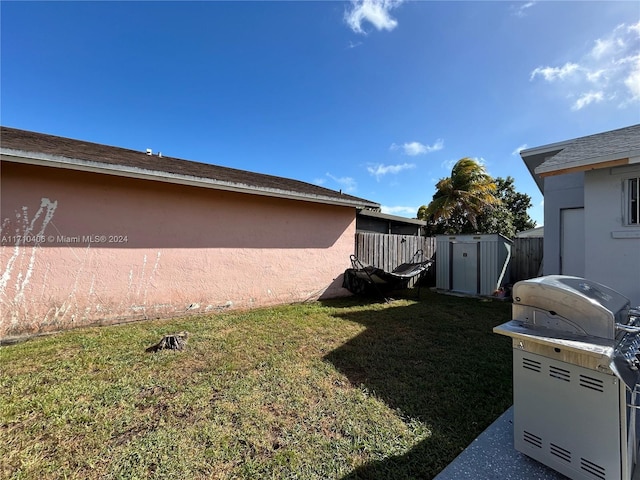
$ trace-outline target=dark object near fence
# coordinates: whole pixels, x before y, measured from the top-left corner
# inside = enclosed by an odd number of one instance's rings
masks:
[[[188,332],[185,331],[170,335],[165,335],[157,344],[150,347],[146,349],[146,352],[156,352],[160,350],[166,349],[175,350],[183,350],[186,345],[188,336]]]
[[[384,270],[375,266],[365,265],[354,255],[350,256],[352,268],[346,270],[344,275],[343,286],[353,293],[359,295],[367,293],[372,290],[380,296],[380,297],[387,302],[391,300],[383,294],[383,290],[386,291],[399,288],[405,288],[411,279],[417,278],[419,279],[428,269],[432,265],[433,261],[429,259],[424,259],[424,252],[419,248],[409,262],[401,264],[390,272]],[[420,283],[418,280],[418,298],[420,293]]]

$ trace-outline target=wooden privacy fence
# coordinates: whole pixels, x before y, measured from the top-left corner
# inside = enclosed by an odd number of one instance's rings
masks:
[[[355,238],[355,254],[362,263],[375,266],[384,270],[390,272],[400,264],[410,261],[417,250],[422,249],[424,253],[424,258],[429,259],[434,255],[436,246],[435,238],[419,236],[386,234],[362,232],[357,232]],[[410,286],[415,282],[411,281]],[[432,268],[433,272],[436,268]]]
[[[436,249],[436,238],[419,236],[383,234],[379,233],[357,232],[355,238],[355,254],[362,263],[372,265],[389,272],[401,264],[409,261],[418,249],[422,249],[426,258],[434,257]],[[543,255],[543,238],[515,238],[513,241],[510,264],[511,276],[511,283],[539,276],[543,273],[541,269]],[[435,266],[427,275],[427,279],[435,279]]]
[[[511,275],[512,283],[522,280],[537,277],[542,274],[543,246],[543,237],[533,237],[531,238],[516,238],[513,240],[511,264]]]
[[[355,254],[362,263],[375,266],[389,272],[401,264],[407,262],[411,259],[418,249],[422,249],[426,259],[430,259],[435,251],[435,238],[419,236],[386,234],[362,232],[357,232],[355,242]]]

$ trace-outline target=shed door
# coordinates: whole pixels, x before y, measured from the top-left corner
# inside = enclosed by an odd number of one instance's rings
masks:
[[[452,290],[462,292],[475,294],[479,293],[478,280],[479,280],[478,271],[478,262],[479,258],[478,251],[479,243],[453,243],[452,246],[451,270]]]
[[[561,237],[560,260],[560,273],[564,275],[572,275],[580,277],[584,277],[585,269],[585,235],[584,208],[577,208],[573,209],[561,209]]]

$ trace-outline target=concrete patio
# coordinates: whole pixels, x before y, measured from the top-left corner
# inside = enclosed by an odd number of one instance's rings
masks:
[[[568,478],[515,450],[513,446],[513,406],[506,411],[478,437],[449,465],[442,472],[436,476],[434,480],[561,480]]]

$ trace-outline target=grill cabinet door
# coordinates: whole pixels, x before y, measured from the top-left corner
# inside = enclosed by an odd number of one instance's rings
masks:
[[[621,479],[621,451],[620,386],[617,377],[527,352],[519,349],[514,349],[514,443],[517,450],[574,479],[595,480]]]

